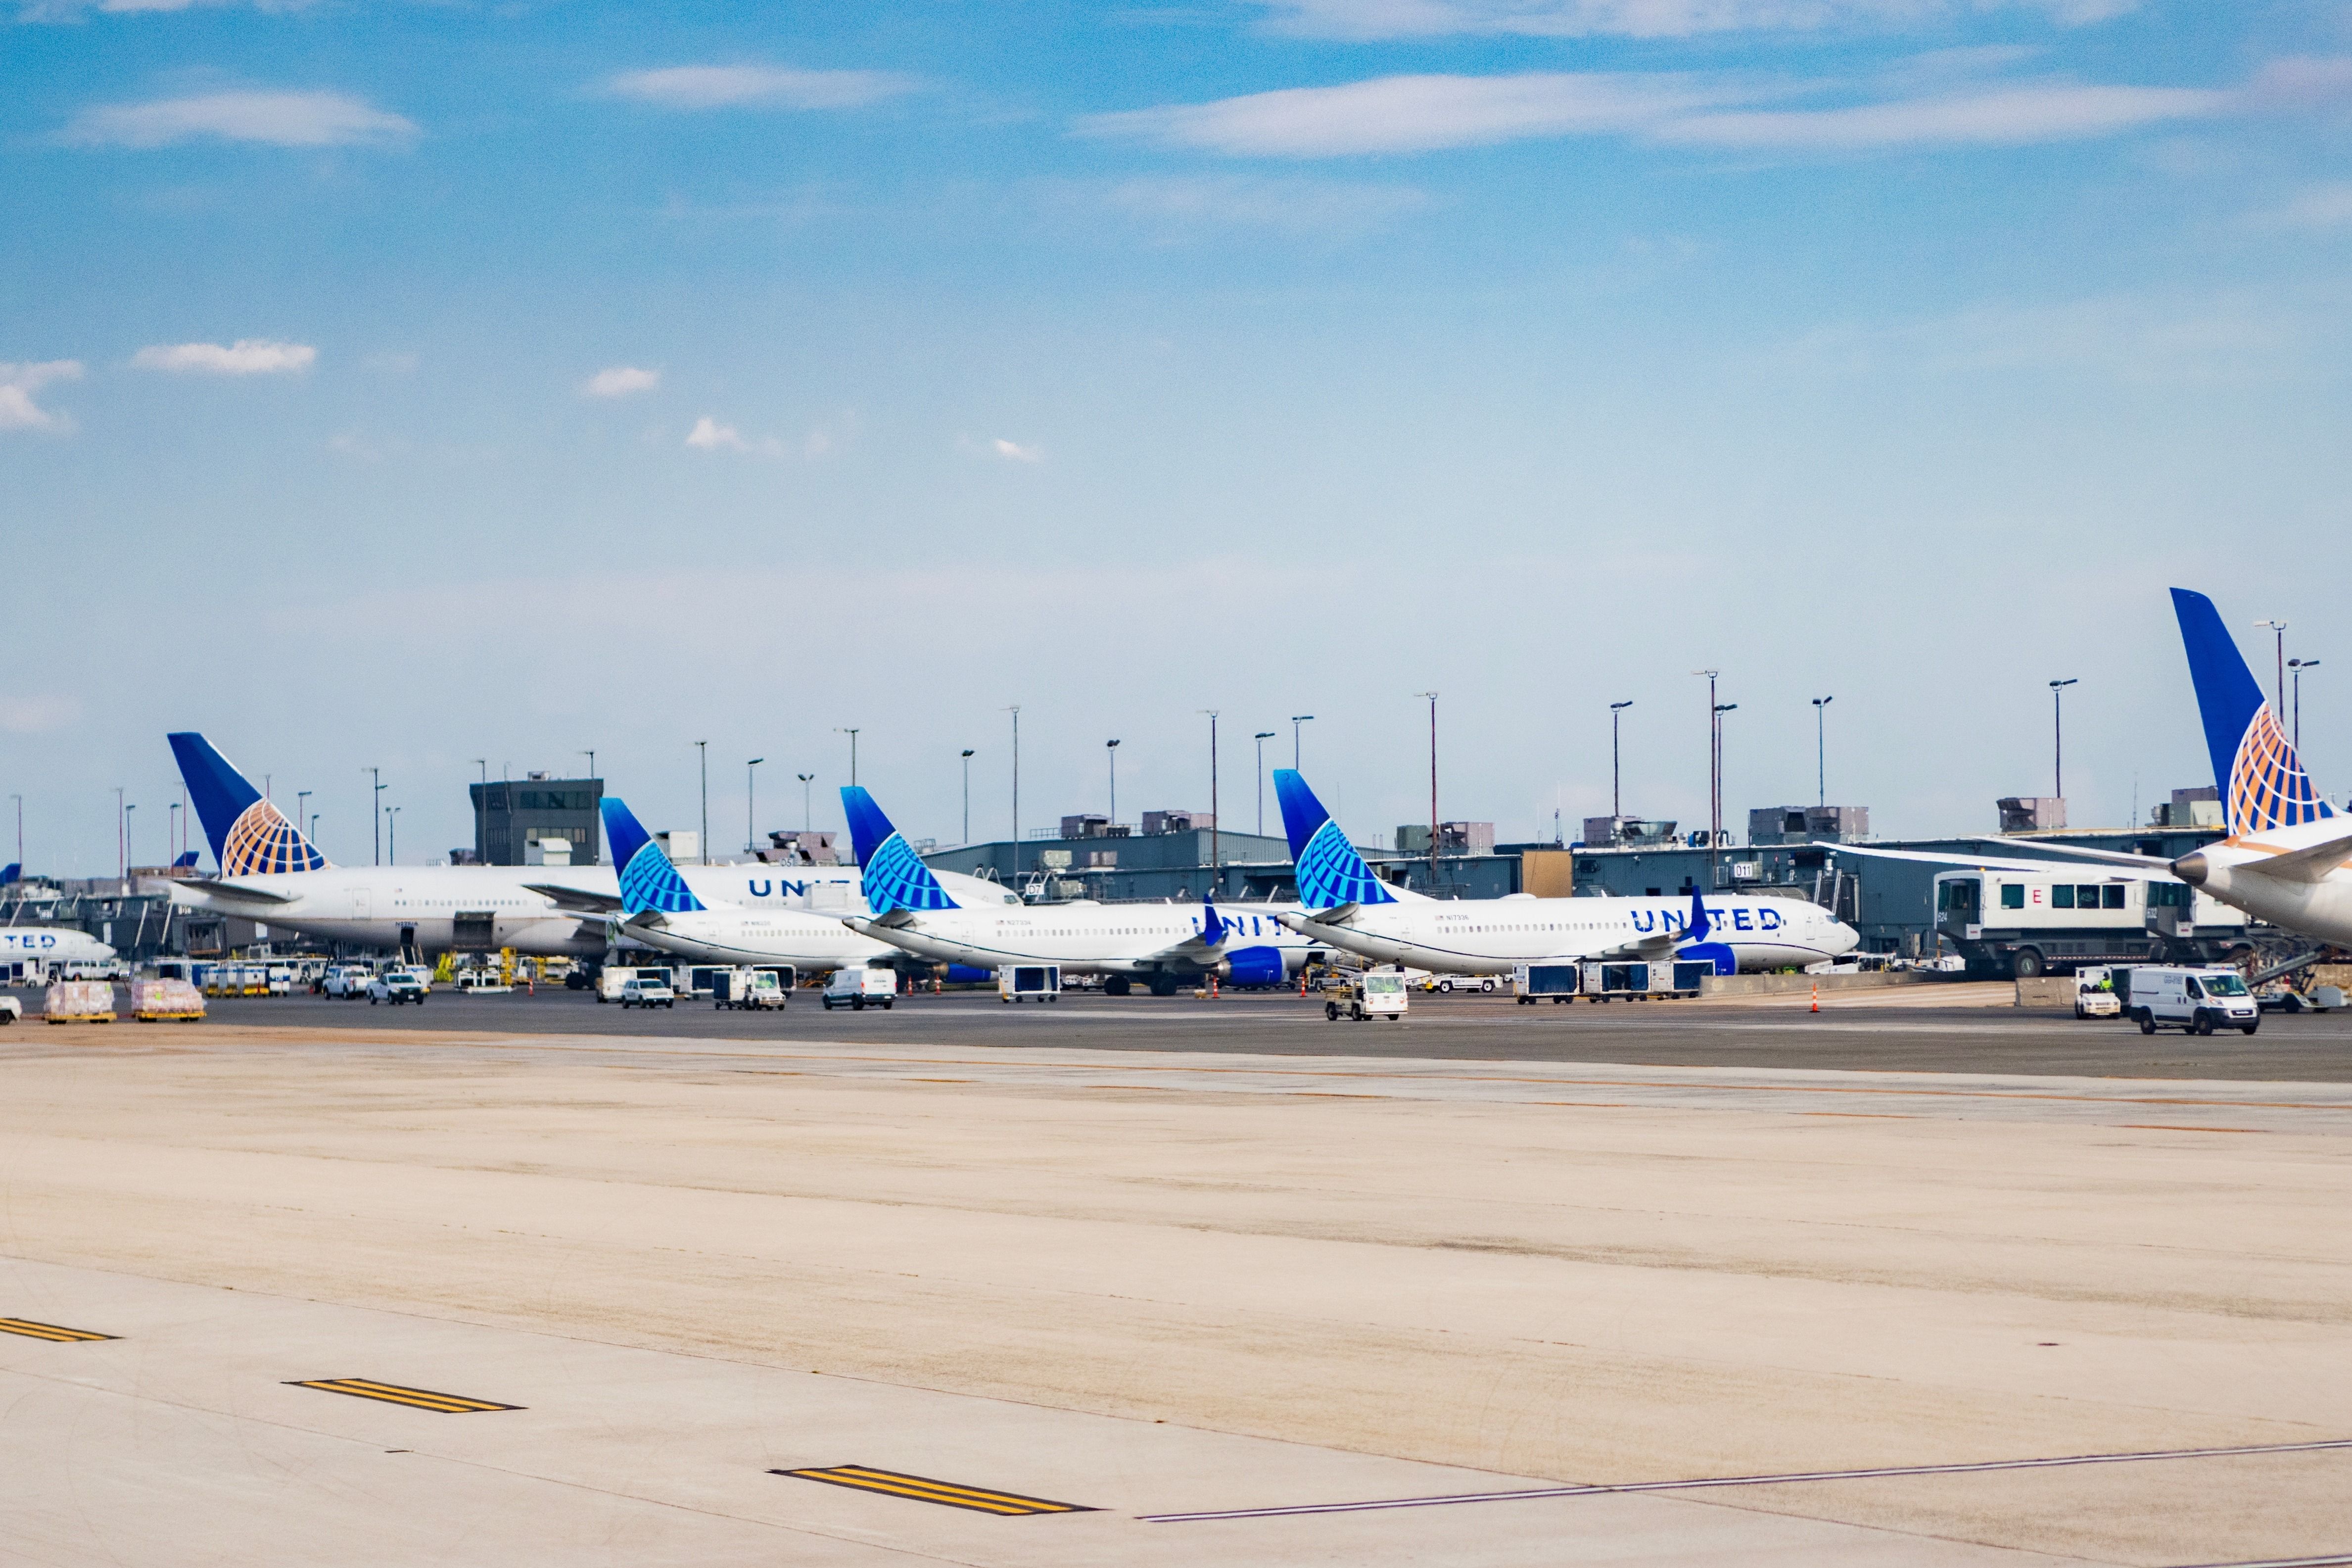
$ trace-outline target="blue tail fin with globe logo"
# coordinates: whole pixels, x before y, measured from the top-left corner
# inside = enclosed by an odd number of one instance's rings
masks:
[[[706,906],[695,896],[658,843],[647,834],[620,796],[604,795],[601,807],[613,860],[617,868],[623,913],[633,916],[651,910],[662,913],[684,913],[703,910]]]
[[[1393,892],[1374,874],[1296,770],[1277,769],[1272,774],[1296,869],[1296,882],[1301,905],[1308,909],[1329,909],[1347,904],[1371,905],[1397,902]]]
[[[900,910],[944,910],[959,907],[862,786],[845,786],[841,792],[855,853],[862,868],[861,890],[869,908],[877,916]]]

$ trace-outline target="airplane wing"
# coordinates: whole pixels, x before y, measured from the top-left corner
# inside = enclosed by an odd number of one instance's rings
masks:
[[[2241,870],[2286,881],[2316,884],[2352,857],[2352,836],[2331,839],[2302,849],[2233,865],[2232,871]]]
[[[596,916],[616,913],[621,910],[621,900],[615,896],[552,884],[525,884],[525,889],[548,898],[554,901],[561,912]]]
[[[209,879],[169,879],[170,886],[188,889],[217,897],[265,903],[285,904],[299,901],[296,896],[272,892],[235,883]]]
[[[2007,870],[2047,874],[2059,868],[2054,861],[1995,856],[1969,855],[1958,852],[1904,851],[1844,845],[1815,843],[1808,847],[1863,857],[1948,866],[1957,868]],[[2169,858],[2056,845],[2047,846],[2053,854],[2075,857],[2131,868],[2150,876],[2173,876]]]

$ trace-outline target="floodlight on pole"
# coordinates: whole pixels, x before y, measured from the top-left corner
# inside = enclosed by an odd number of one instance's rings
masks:
[[[1298,771],[1301,764],[1300,728],[1304,722],[1312,721],[1316,716],[1310,714],[1292,716],[1290,721],[1294,727],[1294,771]]]
[[[962,843],[970,844],[970,773],[971,760],[975,753],[974,749],[966,748],[961,752],[962,777]]]
[[[698,858],[702,864],[709,864],[707,740],[695,742],[698,748],[700,785],[700,825],[698,844]]]
[[[384,787],[381,782],[381,767],[369,765],[359,770],[370,773],[373,781],[372,799],[372,822],[373,826],[374,863],[380,866],[383,862],[383,812],[381,795]]]
[[[1218,729],[1220,710],[1199,710],[1210,719],[1212,792],[1211,826],[1212,838],[1212,860],[1211,887],[1213,891],[1222,891],[1222,861],[1220,839],[1218,772]]]
[[[2285,707],[2284,635],[2289,624],[2283,620],[2264,620],[2254,623],[2257,629],[2272,629],[2274,634],[2274,647],[2278,672],[2274,716]]]
[[[2300,677],[2305,670],[2318,667],[2322,661],[2315,659],[2290,659],[2287,665],[2293,675],[2292,710],[2292,742],[2299,754],[2299,737]]]
[[[1620,742],[1620,724],[1622,710],[1633,705],[1633,699],[1610,704],[1612,719],[1612,833],[1616,832],[1615,821],[1622,817],[1622,785]]]
[[[1834,700],[1831,695],[1811,700],[1817,715],[1817,804],[1826,806],[1825,781],[1825,708]]]
[[[1430,751],[1430,830],[1429,846],[1430,886],[1433,894],[1437,880],[1439,816],[1438,812],[1437,691],[1430,690],[1415,695],[1428,702]]]
[[[1122,741],[1114,738],[1105,741],[1108,763],[1109,810],[1109,824],[1115,827],[1118,820],[1116,806],[1116,752]]]
[[[756,854],[756,767],[764,762],[764,757],[757,757],[747,761],[747,833],[746,854]]]
[[[2053,797],[2063,799],[2063,693],[2064,689],[2077,683],[2076,678],[2053,679],[2048,682],[2053,697]]]
[[[810,788],[814,773],[796,773],[796,777],[803,785],[804,807],[804,831],[811,830],[813,824],[813,816]]]
[[[855,727],[835,727],[835,732],[846,734],[850,737],[851,765],[851,784],[854,788],[857,784],[857,739],[861,729]]]

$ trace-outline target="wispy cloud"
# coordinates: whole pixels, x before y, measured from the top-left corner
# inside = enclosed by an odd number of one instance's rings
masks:
[[[2317,231],[2352,226],[2352,183],[2334,183],[2308,188],[2283,205],[2251,215],[2247,220],[2254,227],[2272,230],[2296,230]]]
[[[64,728],[79,717],[82,707],[78,699],[68,695],[43,694],[0,696],[0,731],[16,733],[35,733]]]
[[[1789,344],[1780,356],[1784,362],[1857,374],[1895,368],[1948,374],[2011,372],[2088,374],[2139,384],[2237,380],[2274,374],[2304,359],[2315,335],[2313,324],[2273,300],[2236,295],[2197,297],[2114,295],[2046,303],[1990,302],[1946,315],[1894,322],[1841,325],[1816,331]]]
[[[27,363],[0,363],[0,431],[27,429],[58,434],[70,433],[75,426],[69,416],[41,408],[35,401],[35,394],[50,382],[79,379],[85,371],[81,363],[73,359]]]
[[[1669,74],[1534,72],[1488,77],[1431,75],[1387,77],[1328,88],[1281,89],[1209,102],[1104,114],[1081,121],[1080,132],[1241,155],[1304,158],[1423,152],[1541,138],[1617,135],[1665,144],[1796,150],[1856,150],[1880,147],[2032,143],[2111,134],[2147,125],[2222,112],[2240,101],[2235,94],[2216,90],[2092,85],[2056,80],[1990,84],[1853,104],[1761,110],[1757,101],[1820,96],[1821,86]]]
[[[1255,231],[1313,239],[1353,239],[1382,226],[1394,217],[1428,206],[1427,193],[1407,185],[1244,175],[1141,177],[1116,183],[1101,192],[1103,205],[1139,222],[1163,241],[1196,237],[1204,232]]]
[[[2135,10],[2140,0],[1262,0],[1276,30],[1309,36],[1364,39],[1464,35],[1671,37],[1732,32],[1816,32],[1832,29],[1884,31],[1934,23],[1969,13],[1998,9],[2039,13],[2062,25],[2083,25]]]
[[[895,72],[858,69],[813,70],[759,64],[680,66],[622,73],[608,79],[605,89],[617,96],[676,110],[705,110],[733,107],[813,110],[856,108],[913,91],[919,85],[915,79]]]
[[[604,398],[615,398],[655,390],[660,385],[661,372],[629,366],[613,366],[599,371],[583,384],[580,390],[583,395]]]
[[[227,91],[136,103],[94,106],[78,114],[62,133],[64,141],[76,145],[154,148],[205,139],[288,147],[402,144],[415,137],[418,127],[404,117],[378,110],[350,95],[331,91]]]
[[[311,345],[268,340],[245,339],[227,345],[202,342],[142,347],[131,358],[133,367],[181,374],[236,375],[297,374],[309,370],[317,359],[317,350]]]
[[[1003,437],[976,438],[968,435],[959,435],[955,444],[958,449],[971,455],[992,458],[1000,460],[1029,464],[1038,463],[1045,458],[1042,449],[1033,445],[1023,445]]]
[[[1852,150],[1908,146],[2009,145],[2040,143],[2114,134],[2148,125],[2215,114],[2231,107],[2231,95],[2216,90],[2045,83],[1844,108],[1716,113],[1677,117],[1648,129],[1652,138],[1665,142],[1765,149]]]

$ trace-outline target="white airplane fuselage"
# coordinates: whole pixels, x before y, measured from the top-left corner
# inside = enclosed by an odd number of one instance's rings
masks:
[[[2352,856],[2314,881],[2264,874],[2260,866],[2281,856],[2346,837],[2347,819],[2336,816],[2218,840],[2173,861],[2173,873],[2217,899],[2285,931],[2331,944],[2352,946]]]
[[[425,952],[453,950],[458,916],[490,918],[489,941],[467,940],[467,950],[512,948],[520,953],[546,956],[600,956],[608,945],[604,921],[565,910],[531,885],[566,889],[618,902],[618,876],[611,867],[330,867],[318,870],[215,879],[201,887],[166,883],[174,902],[210,912],[235,915],[341,943],[391,948],[409,940]],[[753,864],[679,867],[680,874],[705,905],[731,908],[744,914],[795,911],[836,917],[864,910],[856,867]],[[993,884],[958,878],[959,897],[1006,896]]]
[[[741,964],[788,963],[802,971],[828,971],[844,967],[889,963],[899,956],[902,950],[852,931],[840,918],[779,910],[718,909],[666,915],[659,925],[633,922],[625,927],[629,939],[695,962]]]
[[[1520,963],[1643,956],[1639,951],[1685,929],[1688,898],[1507,898],[1489,900],[1444,900],[1359,907],[1340,923],[1325,923],[1306,913],[1290,919],[1297,929],[1369,959],[1443,973],[1507,974]],[[1797,900],[1725,895],[1705,900],[1712,928],[1705,940],[1730,948],[1743,972],[1801,967],[1846,954],[1859,943],[1858,933],[1815,905]]]
[[[50,965],[112,962],[117,956],[116,948],[71,927],[33,926],[0,926],[0,967],[30,963]]]
[[[1297,974],[1316,942],[1279,923],[1278,914],[1296,911],[1296,905],[1218,905],[1226,933],[1215,948],[1183,949],[1202,935],[1202,906],[1192,904],[1046,905],[914,911],[887,919],[851,919],[850,927],[921,957],[984,968],[1046,963],[1074,973],[1144,975],[1164,971],[1181,973],[1232,973],[1232,953],[1262,947],[1277,952],[1285,976]]]

